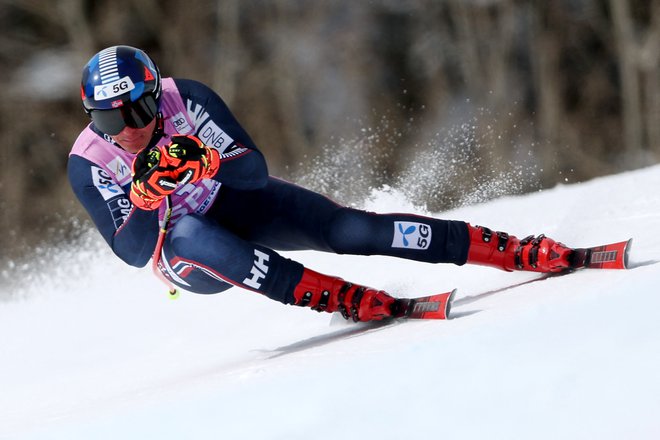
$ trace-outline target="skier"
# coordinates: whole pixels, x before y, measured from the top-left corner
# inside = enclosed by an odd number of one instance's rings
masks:
[[[354,255],[385,255],[432,263],[479,264],[510,271],[560,272],[571,267],[573,250],[543,235],[524,239],[460,221],[444,220],[408,214],[377,214],[341,206],[317,193],[268,175],[266,160],[219,96],[207,86],[190,79],[162,78],[157,66],[143,50],[127,46],[112,46],[98,52],[83,68],[81,88],[82,104],[91,121],[75,141],[68,161],[68,175],[72,188],[112,251],[130,266],[144,267],[152,257],[162,274],[173,284],[188,291],[205,294],[215,293],[237,286],[263,294],[274,300],[327,312],[339,311],[348,319],[366,321],[401,316],[401,302],[382,290],[347,282],[339,277],[318,273],[278,254],[276,250],[313,250]]]

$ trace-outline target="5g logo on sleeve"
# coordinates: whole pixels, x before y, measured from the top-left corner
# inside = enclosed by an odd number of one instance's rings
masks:
[[[394,224],[394,235],[392,245],[392,247],[399,248],[426,250],[430,246],[432,235],[432,231],[430,226],[426,224],[414,222],[408,222],[396,221]]]
[[[116,183],[106,171],[99,167],[93,166],[91,168],[93,182],[103,198],[106,201],[123,194],[121,187]]]

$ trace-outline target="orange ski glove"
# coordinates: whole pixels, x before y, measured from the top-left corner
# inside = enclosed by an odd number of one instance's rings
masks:
[[[186,136],[172,136],[172,142],[164,147],[168,163],[177,169],[177,181],[183,184],[188,183],[195,183],[201,179],[212,178],[218,172],[220,165],[220,156],[218,151],[203,144],[200,139],[191,135]]]
[[[153,210],[158,208],[166,196],[172,194],[178,186],[196,182],[205,178],[212,178],[218,171],[220,164],[220,157],[218,151],[205,145],[196,136],[172,136],[172,140],[169,144],[141,151],[133,162],[133,181],[130,198],[133,203],[141,209],[148,210]]]
[[[165,155],[162,154],[161,147],[155,147],[149,150],[144,148],[136,157],[132,164],[133,182],[131,186],[130,199],[133,204],[139,208],[145,210],[154,210],[158,208],[166,196],[174,192],[177,187],[177,176],[176,169],[168,164]]]

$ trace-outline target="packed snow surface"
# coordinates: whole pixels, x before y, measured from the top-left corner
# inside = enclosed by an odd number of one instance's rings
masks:
[[[336,324],[330,315],[280,304],[239,288],[217,295],[182,294],[179,300],[169,300],[164,287],[148,269],[133,269],[118,261],[103,244],[54,261],[49,281],[30,284],[24,294],[0,303],[0,439],[376,439],[660,439],[660,167],[654,167],[524,196],[507,198],[432,215],[467,221],[520,236],[543,233],[572,246],[590,246],[634,238],[630,270],[588,270],[538,281],[539,275],[469,266],[434,265],[383,257],[356,257],[307,252],[286,253],[312,268],[409,298],[459,288],[451,321],[413,321],[382,326]],[[373,194],[365,208],[383,212],[414,210],[402,197],[392,190]]]

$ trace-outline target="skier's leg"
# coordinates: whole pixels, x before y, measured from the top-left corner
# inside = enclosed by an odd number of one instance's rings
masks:
[[[384,292],[346,282],[338,278],[320,274],[304,268],[301,264],[283,257],[271,249],[243,240],[211,219],[197,215],[187,215],[179,220],[168,233],[163,249],[162,263],[169,279],[178,286],[186,290],[198,293],[215,293],[223,291],[234,285],[258,292],[282,303],[312,307],[317,310],[330,312],[341,311],[344,316],[363,321],[383,319],[396,313],[396,300]]]
[[[286,302],[289,295],[302,273],[302,265],[284,258],[270,249],[244,240],[209,218],[194,214],[183,216],[168,232],[163,247],[162,264],[169,279],[183,289],[197,293],[216,293],[226,290],[233,285],[263,293],[276,300]]]
[[[246,239],[280,250],[310,249],[343,254],[370,255],[384,255],[434,263],[475,264],[491,266],[505,270],[525,270],[541,272],[557,272],[572,267],[573,250],[544,236],[531,237],[521,240],[503,233],[493,233],[486,228],[472,226],[466,222],[447,220],[408,214],[379,214],[340,206],[324,196],[287,182],[271,178],[267,187],[256,191],[238,191],[227,188],[220,196],[210,215]]]
[[[344,207],[334,212],[325,225],[325,240],[334,252],[341,254],[372,255],[383,255],[433,263],[446,263],[465,264],[467,257],[469,239],[465,222],[439,219],[423,216],[400,213],[380,214]]]
[[[461,264],[466,263],[469,241],[466,222],[444,220],[408,214],[379,214],[341,206],[324,196],[291,183],[271,178],[265,188],[254,191],[240,191],[224,187],[208,215],[245,239],[279,250],[296,250],[307,249],[344,254],[367,255],[384,255],[435,263],[442,262]]]
[[[338,253],[345,253],[370,255],[379,254],[435,263],[444,262],[459,264],[467,263],[490,266],[508,271],[519,270],[541,272],[558,272],[574,267],[573,257],[574,250],[543,235],[527,237],[521,240],[514,236],[459,221],[440,220],[428,217],[399,214],[374,214],[352,209],[344,208],[334,213],[328,227],[327,242]]]

